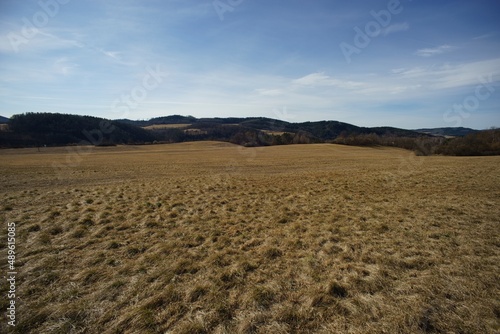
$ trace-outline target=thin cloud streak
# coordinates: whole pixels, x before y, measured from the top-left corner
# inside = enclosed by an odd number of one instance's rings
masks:
[[[386,36],[393,33],[406,31],[410,29],[410,27],[409,23],[405,22],[404,23],[394,24],[387,27],[382,30],[382,35]]]
[[[446,44],[442,45],[435,48],[426,48],[417,50],[416,55],[417,55],[421,57],[430,57],[448,52],[449,52],[455,49],[454,47]]]

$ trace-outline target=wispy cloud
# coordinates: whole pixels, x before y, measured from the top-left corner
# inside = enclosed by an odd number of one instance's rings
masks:
[[[324,74],[325,73],[321,73],[317,72],[319,73],[312,73],[303,77],[293,80],[294,84],[310,86],[323,85],[329,85],[330,77]]]
[[[430,57],[448,52],[453,51],[451,50],[456,49],[452,46],[446,44],[433,48],[429,48],[419,49],[416,53],[416,55],[423,57]]]
[[[133,66],[137,65],[137,63],[129,61],[125,61],[123,56],[123,52],[119,51],[108,51],[101,48],[94,47],[87,44],[86,48],[91,49],[89,50],[95,51],[105,56],[109,59],[117,64],[122,65],[129,66]]]
[[[27,99],[46,100],[52,100],[56,101],[60,100],[64,100],[66,98],[58,97],[38,96],[34,95],[30,96],[25,96],[21,95],[17,96],[13,96],[11,95],[10,97],[18,99]]]
[[[74,63],[73,63],[66,57],[61,57],[54,62],[53,67],[55,73],[58,74],[65,76],[71,75],[74,69],[78,67],[78,65]]]
[[[405,22],[403,23],[401,23],[390,25],[381,31],[382,35],[386,36],[390,34],[398,32],[405,31],[409,30],[410,26],[409,23]]]
[[[0,53],[9,54],[15,54],[19,52],[26,52],[35,53],[83,47],[81,43],[75,40],[60,37],[48,31],[48,29],[38,29],[36,34],[35,34],[29,38],[23,37],[20,27],[18,31],[14,30],[0,36]]]
[[[489,34],[485,34],[478,36],[474,37],[473,40],[478,40],[491,38],[492,37],[496,35],[493,33],[487,33]]]
[[[488,60],[464,63],[451,65],[452,64],[446,64],[438,66],[434,65],[430,66],[420,66],[406,69],[400,68],[391,71],[399,78],[410,80],[421,84],[433,89],[444,89],[457,88],[472,85],[477,85],[480,81],[480,77],[493,77],[494,81],[498,81],[500,74],[500,57]]]
[[[294,80],[293,79],[292,84],[306,86],[334,86],[339,88],[350,89],[358,89],[363,87],[365,83],[348,80],[335,79],[329,76],[322,72],[316,72]]]
[[[279,96],[284,94],[285,92],[281,89],[256,89],[255,91],[259,94],[263,96]]]

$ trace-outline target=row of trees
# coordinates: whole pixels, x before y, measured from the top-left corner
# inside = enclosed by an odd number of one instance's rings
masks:
[[[188,141],[198,141],[207,140],[226,141],[235,144],[248,147],[263,146],[298,144],[306,144],[322,142],[321,140],[306,132],[302,131],[295,133],[286,132],[279,134],[274,134],[259,130],[236,125],[206,124],[198,124],[195,128],[201,130],[197,133],[193,133],[185,130],[186,129],[171,128],[151,130],[158,142],[170,143]]]
[[[500,129],[491,129],[489,130],[481,131],[469,134],[463,137],[459,137],[448,140],[436,149],[436,154],[463,156],[471,156],[494,155],[500,155]]]
[[[409,137],[385,136],[381,136],[374,133],[366,134],[351,134],[343,133],[333,141],[334,143],[359,146],[392,146],[415,151],[419,155],[430,155],[435,154],[459,156],[472,156],[495,155],[500,155],[500,129],[492,129],[490,130],[480,131],[469,134],[463,137],[448,138],[440,137],[424,136],[415,138]]]

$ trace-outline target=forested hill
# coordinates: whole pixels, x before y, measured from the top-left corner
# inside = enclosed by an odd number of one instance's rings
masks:
[[[415,131],[389,127],[376,127],[370,128],[357,126],[347,123],[336,121],[324,121],[310,122],[292,123],[280,120],[262,117],[258,117],[238,118],[234,117],[222,118],[197,118],[190,116],[171,115],[171,116],[153,118],[149,120],[135,121],[126,119],[118,120],[117,121],[132,125],[144,127],[149,127],[163,125],[185,125],[185,129],[202,129],[206,131],[210,129],[216,129],[232,127],[236,126],[241,129],[252,130],[250,129],[266,132],[306,133],[311,137],[318,139],[327,141],[336,139],[339,135],[362,134],[367,134],[374,133],[378,135],[388,135],[414,137],[420,137],[426,135]]]
[[[139,144],[158,142],[178,142],[194,140],[217,140],[226,141],[245,146],[254,146],[305,143],[330,142],[339,138],[345,138],[356,135],[367,135],[372,134],[380,136],[403,137],[421,137],[426,135],[412,131],[388,127],[372,128],[359,127],[351,124],[335,121],[329,121],[294,123],[268,118],[197,118],[190,116],[181,116],[177,115],[154,118],[149,120],[137,121],[123,119],[113,121],[95,117],[53,113],[26,113],[12,116],[9,120],[8,130],[0,132],[1,147],[44,146],[64,145],[84,143],[96,145]]]
[[[153,141],[154,137],[152,133],[139,127],[115,121],[95,117],[53,113],[27,113],[12,116],[9,120],[8,127],[8,131],[4,131],[0,132],[0,146],[7,147],[48,146],[56,146],[74,144],[109,145],[120,144],[135,144]]]

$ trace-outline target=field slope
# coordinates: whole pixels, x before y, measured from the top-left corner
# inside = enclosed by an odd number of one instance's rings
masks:
[[[166,145],[1,150],[0,155],[0,238],[7,240],[7,223],[16,222],[17,246],[17,327],[8,329],[5,317],[7,288],[5,279],[1,286],[1,333],[438,333],[498,333],[500,329],[500,240],[499,231],[500,203],[500,157],[416,157],[405,149],[365,148],[323,144],[245,148],[215,141]],[[0,265],[3,276],[7,271],[5,254]],[[6,242],[1,243],[2,255],[6,253]]]

